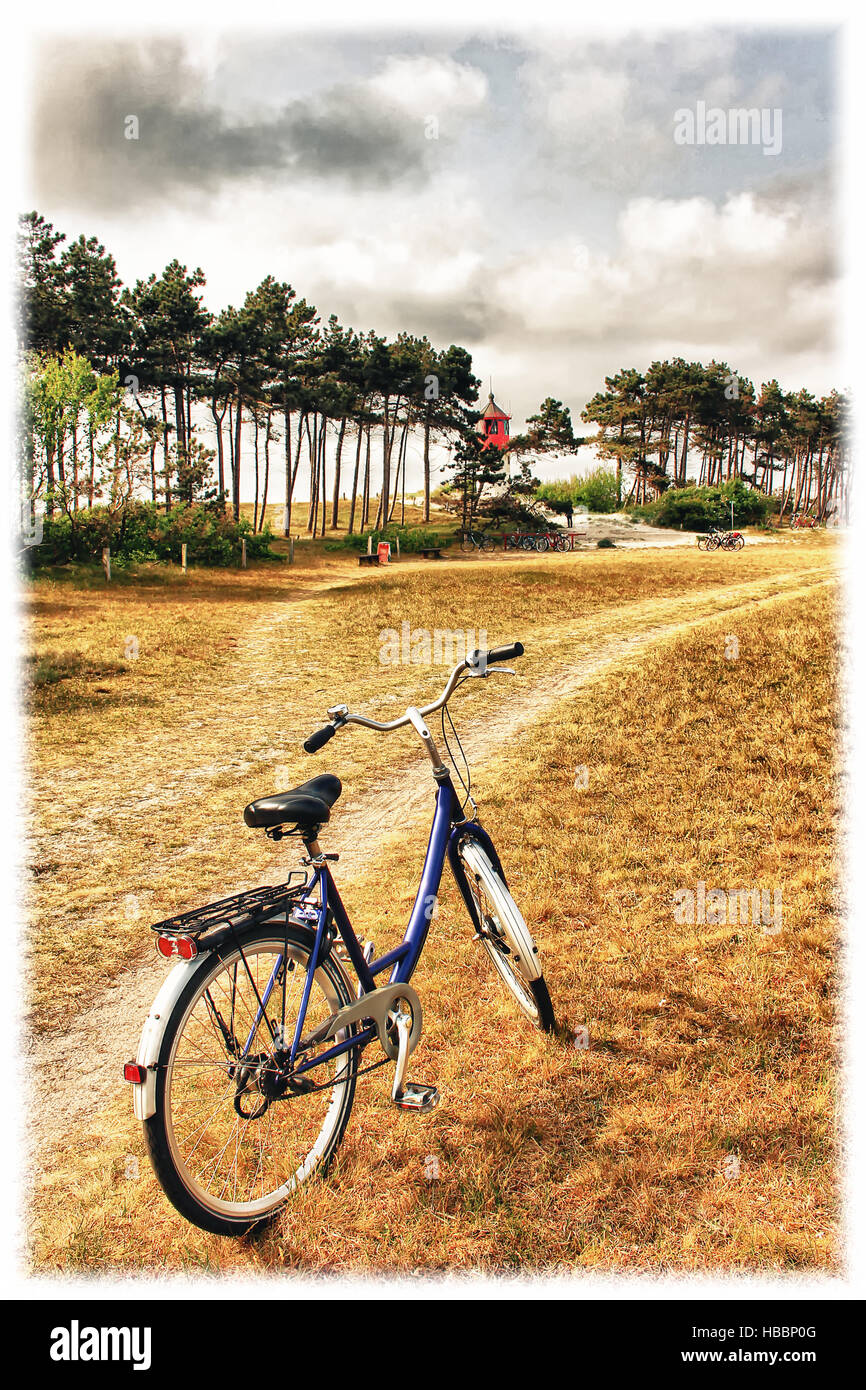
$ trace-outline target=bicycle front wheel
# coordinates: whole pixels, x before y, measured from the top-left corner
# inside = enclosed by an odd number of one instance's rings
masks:
[[[503,982],[527,1018],[542,1031],[551,1032],[555,1030],[555,1017],[547,985],[543,977],[538,949],[520,912],[502,878],[481,845],[469,838],[458,845],[458,853],[475,908],[481,943]]]
[[[473,551],[476,547],[474,540],[470,535],[464,535],[461,541],[461,551],[468,553]]]
[[[220,957],[205,954],[168,1019],[157,1065],[156,1113],[144,1122],[146,1142],[155,1173],[167,1197],[181,1214],[199,1227],[218,1234],[240,1235],[273,1219],[300,1185],[325,1171],[344,1134],[353,1103],[359,1048],[352,1048],[290,1082],[286,1065],[310,958],[312,936],[300,927],[257,928]],[[348,983],[340,967],[329,956],[314,973],[304,1027],[306,1035],[352,1000]],[[341,1042],[358,1029],[353,1028],[334,1039]]]

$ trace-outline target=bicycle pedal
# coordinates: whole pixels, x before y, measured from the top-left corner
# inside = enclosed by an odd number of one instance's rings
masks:
[[[433,1110],[439,1103],[440,1095],[436,1087],[408,1082],[399,1097],[394,1097],[394,1104],[403,1109],[423,1113]]]

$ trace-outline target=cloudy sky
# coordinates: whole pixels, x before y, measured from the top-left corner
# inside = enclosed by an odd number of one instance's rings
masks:
[[[461,32],[371,31],[48,39],[34,53],[29,202],[69,235],[96,234],[114,255],[125,282],[160,271],[172,257],[205,270],[210,308],[236,303],[268,273],[288,281],[326,317],[389,335],[405,330],[468,347],[479,375],[514,416],[517,430],[546,394],[566,401],[575,418],[609,373],[673,354],[706,361],[715,356],[749,377],[822,392],[841,385],[834,343],[836,301],[834,153],[836,40],[832,32],[723,28],[589,38],[554,32],[528,35],[487,27]],[[681,144],[674,139],[677,111],[758,108],[774,121],[777,154],[757,144]],[[138,117],[139,139],[123,137],[129,115]]]

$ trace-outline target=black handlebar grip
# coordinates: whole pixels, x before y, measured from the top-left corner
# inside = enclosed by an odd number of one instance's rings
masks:
[[[502,646],[488,650],[486,657],[488,664],[496,662],[512,660],[523,655],[525,650],[523,644],[519,641],[511,644]]]
[[[322,728],[313,732],[305,741],[303,746],[305,751],[309,754],[317,752],[336,734],[336,728],[331,723]]]

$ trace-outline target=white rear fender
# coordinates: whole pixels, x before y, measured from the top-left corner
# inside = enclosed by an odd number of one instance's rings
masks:
[[[154,1115],[156,1108],[156,1069],[165,1029],[175,1005],[192,974],[200,963],[200,959],[178,962],[164,980],[144,1025],[136,1057],[138,1064],[147,1068],[146,1081],[133,1085],[134,1112],[137,1119],[144,1120]]]

